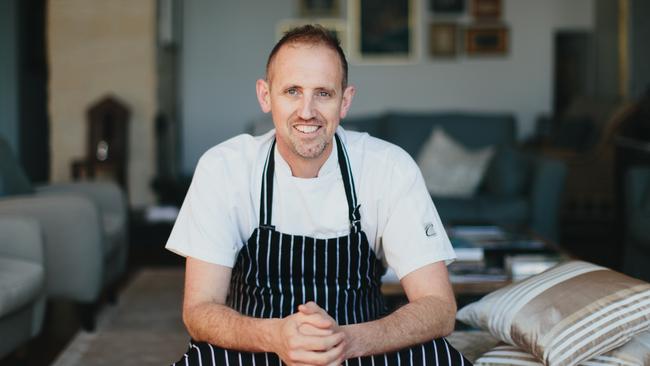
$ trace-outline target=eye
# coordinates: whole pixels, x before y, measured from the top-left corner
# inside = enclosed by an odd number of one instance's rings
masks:
[[[320,91],[316,94],[320,97],[329,97],[332,95],[329,92],[325,91]]]
[[[299,93],[297,89],[298,88],[290,88],[286,90],[286,94],[290,95],[291,96],[299,95],[297,94]]]

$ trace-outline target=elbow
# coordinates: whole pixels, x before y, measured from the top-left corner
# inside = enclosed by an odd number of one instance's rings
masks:
[[[447,308],[447,316],[445,316],[445,320],[442,325],[441,330],[442,334],[440,336],[445,337],[449,335],[454,331],[456,322],[455,320],[456,318],[457,306],[454,300]]]
[[[182,320],[185,327],[188,333],[193,340],[197,341],[201,341],[201,340],[195,329],[193,319],[193,313],[192,308],[189,308],[183,307],[182,316]]]
[[[441,329],[441,337],[445,337],[448,336],[454,331],[455,327],[455,318],[451,317],[443,325]]]

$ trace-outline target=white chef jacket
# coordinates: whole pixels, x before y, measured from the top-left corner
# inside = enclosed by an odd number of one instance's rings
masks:
[[[455,258],[455,254],[417,166],[409,154],[397,146],[363,133],[345,130],[339,126],[337,132],[347,150],[360,206],[361,226],[377,256],[395,272],[399,278],[425,265],[443,260],[449,263]],[[264,163],[275,134],[274,129],[261,136],[239,135],[210,149],[200,158],[187,194],[165,248],[180,255],[230,267],[234,266],[239,249],[243,247],[259,223],[260,195]],[[350,230],[347,202],[338,162],[337,150],[335,146],[316,178],[305,179],[292,176],[290,167],[275,148],[275,163],[272,225],[280,232],[323,239],[347,235]]]

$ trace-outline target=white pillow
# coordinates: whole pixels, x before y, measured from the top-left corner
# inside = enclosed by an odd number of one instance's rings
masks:
[[[474,151],[469,150],[451,138],[441,128],[435,128],[429,138],[425,143],[417,159],[417,163],[423,175],[427,188],[432,195],[443,197],[469,197],[474,194],[479,185],[491,159],[495,152],[494,146],[490,146]]]

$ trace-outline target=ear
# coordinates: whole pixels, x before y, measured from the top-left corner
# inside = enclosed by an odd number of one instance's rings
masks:
[[[270,93],[270,89],[269,85],[267,81],[262,79],[258,79],[256,83],[256,95],[262,111],[265,113],[271,112]]]
[[[352,102],[352,100],[356,92],[356,91],[355,87],[350,85],[344,90],[343,95],[340,113],[340,118],[343,119],[347,114]]]

